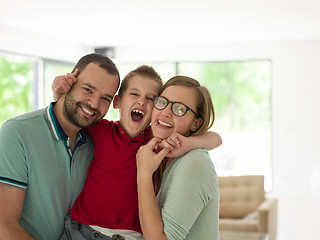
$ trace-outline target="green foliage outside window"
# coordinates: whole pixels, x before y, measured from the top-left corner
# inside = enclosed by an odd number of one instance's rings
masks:
[[[31,97],[32,89],[32,62],[27,62],[11,61],[4,57],[0,57],[0,127],[4,122],[4,121],[10,118],[32,110],[32,101]]]
[[[73,63],[56,62],[50,61],[45,61],[44,64],[44,90],[43,94],[44,98],[44,106],[48,106],[50,103],[54,101],[53,97],[53,93],[51,88],[53,81],[55,77],[60,75],[64,75],[71,72],[72,71],[75,64]]]
[[[179,73],[193,77],[199,81],[208,88],[212,96],[216,113],[216,124],[220,125],[218,129],[223,129],[226,131],[233,131],[239,129],[252,129],[270,127],[271,109],[270,105],[271,93],[271,86],[270,82],[271,76],[271,61],[262,61],[221,62],[211,63],[183,63],[179,64]]]

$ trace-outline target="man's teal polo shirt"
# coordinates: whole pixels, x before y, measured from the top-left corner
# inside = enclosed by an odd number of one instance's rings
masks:
[[[24,205],[20,223],[25,229],[37,239],[57,240],[63,232],[64,226],[64,220],[77,197],[81,191],[87,176],[88,168],[93,157],[93,142],[85,134],[84,129],[80,132],[74,153],[70,149],[70,140],[62,129],[52,109],[54,103],[46,108],[16,117],[5,122],[0,130],[0,183],[8,184],[26,190]]]

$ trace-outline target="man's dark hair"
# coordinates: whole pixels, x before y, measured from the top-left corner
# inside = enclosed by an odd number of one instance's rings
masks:
[[[91,53],[82,57],[75,66],[73,70],[71,71],[73,72],[77,69],[78,69],[80,74],[81,72],[88,64],[93,63],[97,64],[100,67],[107,71],[109,74],[117,76],[119,81],[118,85],[119,87],[120,81],[120,75],[118,70],[116,66],[112,60],[107,57],[100,54],[95,53]]]

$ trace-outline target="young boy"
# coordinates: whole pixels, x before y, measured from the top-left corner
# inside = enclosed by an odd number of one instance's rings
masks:
[[[130,240],[143,239],[142,233],[139,221],[138,208],[137,183],[136,154],[140,146],[146,144],[152,136],[151,130],[149,126],[153,104],[153,96],[159,95],[163,83],[158,73],[151,67],[143,65],[127,74],[123,80],[118,93],[113,102],[114,107],[120,111],[120,121],[114,122],[103,119],[92,127],[87,128],[87,131],[94,141],[94,148],[95,156],[90,166],[87,179],[83,190],[75,202],[66,221],[64,234],[61,239],[90,239],[90,236],[101,237],[105,239],[122,239]],[[221,144],[220,136],[214,132],[202,136],[186,138],[179,135],[172,136],[168,141],[174,148],[171,154],[181,155],[193,148],[203,147],[213,149]],[[64,76],[57,77],[53,85],[57,94],[63,89],[68,90],[65,86],[71,86],[75,80],[77,72]]]

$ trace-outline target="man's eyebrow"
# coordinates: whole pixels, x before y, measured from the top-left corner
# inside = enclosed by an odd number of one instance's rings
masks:
[[[85,85],[90,88],[94,90],[96,90],[98,89],[89,83],[83,83],[83,85]]]
[[[96,90],[98,89],[89,83],[84,83],[82,84],[94,90],[94,91],[98,91]],[[113,96],[109,94],[105,93],[107,94],[104,94],[104,96],[109,98],[112,99],[113,99]]]

